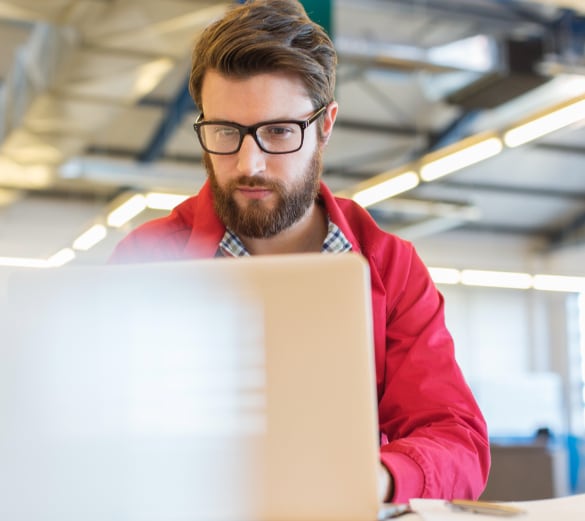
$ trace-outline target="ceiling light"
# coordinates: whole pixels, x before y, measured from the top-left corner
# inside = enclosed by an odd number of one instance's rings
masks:
[[[461,283],[465,285],[517,289],[528,289],[532,287],[533,279],[531,275],[527,273],[497,271],[479,270],[472,270],[466,269],[461,272]]]
[[[415,172],[409,171],[396,176],[373,185],[357,192],[351,198],[362,206],[366,207],[416,187],[419,183],[419,178]]]
[[[43,259],[26,258],[14,257],[0,257],[0,266],[14,267],[31,268],[45,268],[49,267],[47,261]]]
[[[0,183],[6,187],[11,187],[39,189],[45,188],[49,186],[53,179],[53,168],[43,165],[24,165],[0,155]],[[30,160],[30,156],[26,154],[24,160]]]
[[[428,269],[432,279],[435,283],[440,284],[458,284],[461,280],[461,275],[459,270],[455,269],[447,268],[443,268],[429,267]]]
[[[188,198],[189,196],[185,195],[165,193],[159,193],[151,192],[146,195],[146,206],[151,209],[166,210],[171,210],[179,204]]]
[[[46,262],[49,267],[60,267],[66,264],[71,261],[75,258],[75,253],[72,249],[68,248],[64,248],[52,256],[48,258]]]
[[[494,156],[501,152],[503,148],[501,140],[493,134],[484,135],[471,137],[426,156],[420,169],[420,175],[423,180],[428,182]]]
[[[146,200],[144,196],[140,194],[136,194],[114,210],[107,216],[107,222],[108,226],[119,228],[135,217],[137,215],[146,209]]]
[[[90,228],[76,239],[73,243],[73,248],[77,250],[87,251],[98,243],[106,237],[107,233],[106,227],[100,224],[96,224]]]
[[[511,147],[515,147],[519,146],[565,127],[576,123],[585,119],[585,97],[582,96],[576,99],[558,106],[555,108],[539,114],[505,132],[504,139],[506,146]]]
[[[534,277],[533,287],[539,290],[569,292],[585,292],[585,277],[536,274]]]
[[[12,189],[6,189],[0,188],[0,206],[7,206],[15,202],[20,199],[22,195],[20,191]]]

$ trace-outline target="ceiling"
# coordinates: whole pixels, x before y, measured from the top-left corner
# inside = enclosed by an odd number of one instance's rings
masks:
[[[190,126],[197,111],[185,93],[192,41],[204,25],[221,14],[231,2],[174,0],[164,2],[129,0],[0,0],[0,209],[0,257],[46,259],[67,246],[92,224],[103,223],[108,211],[131,193],[153,191],[194,194],[204,179],[200,150]],[[439,154],[487,132],[498,133],[533,114],[585,94],[585,2],[581,0],[514,1],[510,0],[333,0],[332,32],[340,56],[337,95],[341,111],[326,154],[324,178],[334,191],[345,194],[424,163],[429,154]],[[500,154],[368,207],[381,226],[413,241],[429,262],[462,267],[462,262],[495,269],[551,269],[572,274],[585,273],[585,126],[584,120],[523,146],[503,149]],[[105,261],[114,244],[135,225],[163,213],[149,209],[121,229],[110,229],[107,238],[90,251],[77,253],[76,263]]]

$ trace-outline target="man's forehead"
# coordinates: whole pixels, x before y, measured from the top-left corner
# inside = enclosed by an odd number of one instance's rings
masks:
[[[280,112],[284,117],[290,117],[293,110],[301,114],[312,109],[312,103],[304,84],[298,76],[281,72],[261,73],[244,76],[227,75],[211,69],[205,74],[202,89],[202,109],[208,118],[211,112],[247,114],[252,112],[266,115],[270,117],[281,117],[274,113]]]

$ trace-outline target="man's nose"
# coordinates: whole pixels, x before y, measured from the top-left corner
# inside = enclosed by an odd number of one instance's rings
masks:
[[[238,169],[242,175],[256,175],[264,171],[265,167],[265,154],[259,147],[252,135],[247,134],[244,138],[238,154]]]

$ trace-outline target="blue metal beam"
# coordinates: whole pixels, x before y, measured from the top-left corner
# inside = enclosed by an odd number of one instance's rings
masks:
[[[187,77],[174,99],[168,104],[166,113],[151,139],[143,151],[138,155],[138,161],[146,163],[154,161],[161,156],[168,141],[181,123],[184,117],[189,112],[194,114],[196,107],[188,91],[189,82],[189,78]]]
[[[451,122],[442,130],[431,138],[427,148],[427,152],[441,148],[453,143],[461,140],[469,135],[469,129],[474,120],[478,117],[481,112],[480,110],[471,110],[465,112],[460,116]]]
[[[585,52],[585,16],[579,16],[573,11],[565,10],[560,18],[555,25],[555,31],[558,41],[559,51],[577,56],[582,57]]]

